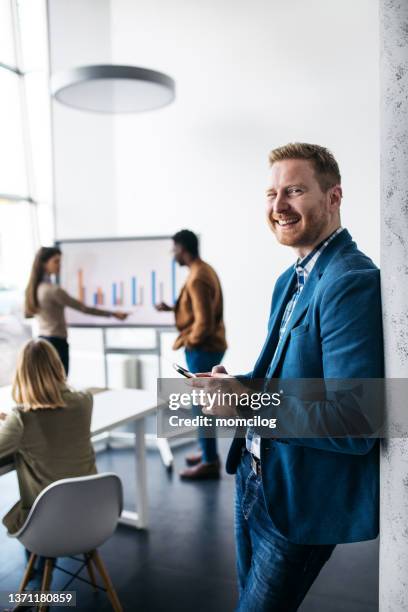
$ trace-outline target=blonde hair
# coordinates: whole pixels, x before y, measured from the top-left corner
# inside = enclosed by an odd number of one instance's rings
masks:
[[[332,187],[341,183],[341,177],[338,164],[333,154],[326,148],[322,146],[313,144],[294,142],[272,150],[269,155],[269,162],[271,166],[276,162],[291,159],[298,159],[310,161],[314,169],[316,177],[322,191],[326,192]]]
[[[66,382],[65,372],[62,363],[56,350],[47,340],[30,340],[24,347],[19,355],[17,366],[12,389],[12,396],[15,402],[26,410],[63,407],[65,403],[62,397],[62,390]]]

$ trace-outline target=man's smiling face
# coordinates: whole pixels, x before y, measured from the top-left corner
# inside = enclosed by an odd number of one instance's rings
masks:
[[[310,161],[299,159],[288,159],[273,163],[270,173],[269,185],[267,191],[267,216],[269,225],[280,243],[295,248],[299,256],[303,257],[340,226],[339,208],[341,199],[341,188],[338,184],[323,192],[316,176],[314,168]]]

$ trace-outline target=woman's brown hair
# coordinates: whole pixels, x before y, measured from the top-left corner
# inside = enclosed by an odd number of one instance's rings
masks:
[[[12,389],[12,395],[15,402],[26,410],[34,409],[63,407],[65,404],[62,397],[62,391],[66,383],[66,378],[64,368],[57,352],[53,346],[45,340],[40,339],[29,341],[22,350],[19,356]]]
[[[33,317],[38,311],[38,303],[37,292],[38,286],[44,278],[44,266],[50,259],[56,255],[61,255],[61,250],[57,247],[41,247],[36,254],[32,267],[28,284],[25,293],[25,317]]]

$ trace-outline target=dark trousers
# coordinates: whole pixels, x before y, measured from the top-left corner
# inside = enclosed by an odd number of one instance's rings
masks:
[[[295,612],[301,604],[311,586],[333,551],[335,545],[305,545],[292,543],[282,536],[273,525],[265,505],[261,477],[252,471],[250,454],[245,450],[237,472],[236,481],[236,497],[235,520],[238,578],[240,595],[237,611],[242,612]]]
[[[218,352],[206,351],[199,349],[186,349],[185,354],[188,369],[193,373],[204,372],[210,372],[213,366],[220,364],[225,352]],[[198,427],[198,438],[202,453],[204,462],[214,462],[217,458],[217,443],[215,429],[203,428]],[[196,416],[202,414],[200,406],[193,406],[193,411]]]
[[[41,336],[39,337],[45,340],[52,344],[57,351],[65,370],[66,375],[68,375],[69,369],[69,345],[66,339],[58,337],[50,336]]]

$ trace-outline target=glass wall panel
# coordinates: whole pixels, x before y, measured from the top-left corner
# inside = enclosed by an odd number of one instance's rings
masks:
[[[10,0],[0,0],[0,63],[15,67],[16,63],[14,47],[11,4]]]
[[[24,72],[37,71],[48,71],[48,45],[47,32],[46,9],[46,2],[43,0],[18,0],[18,18],[22,59],[22,64],[21,68]]]
[[[48,76],[46,72],[41,71],[39,72],[28,73],[25,77],[25,82],[28,117],[28,127],[32,157],[32,168],[33,180],[31,197],[38,202],[51,204],[52,200],[52,162],[51,139],[50,104],[48,89]]]
[[[35,250],[34,237],[35,220],[34,215],[35,206],[29,203],[2,203],[0,207],[0,314],[7,314],[22,304],[24,290],[26,286]]]
[[[0,152],[0,194],[9,194],[27,196],[28,192],[25,162],[21,108],[20,89],[19,76],[8,70],[0,68],[0,137],[1,141]]]

